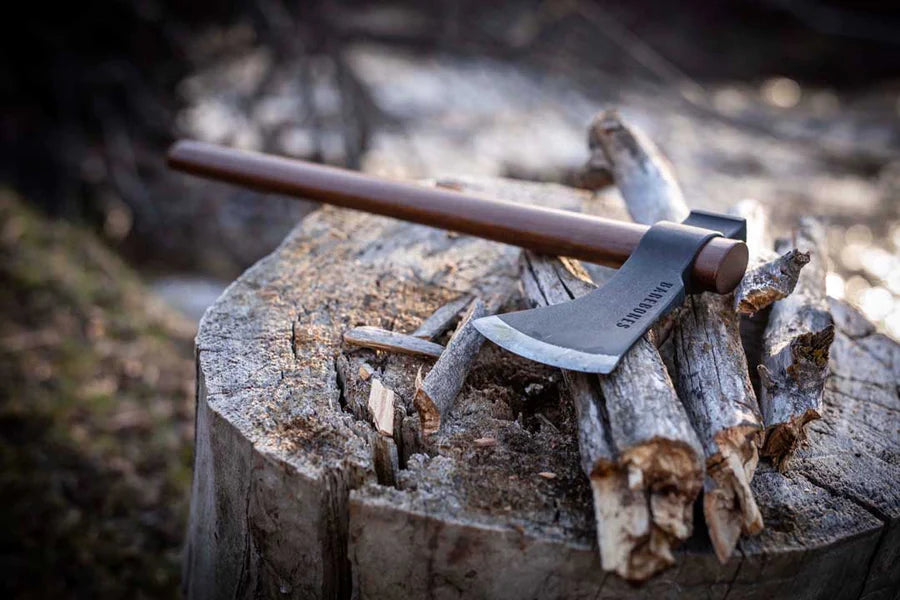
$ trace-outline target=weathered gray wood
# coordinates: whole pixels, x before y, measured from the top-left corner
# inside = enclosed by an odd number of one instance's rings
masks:
[[[834,337],[833,321],[825,299],[825,278],[827,271],[827,255],[823,227],[812,218],[804,218],[794,232],[793,239],[779,242],[775,249],[794,247],[809,251],[810,259],[800,276],[793,294],[773,305],[764,335],[762,364],[758,367],[761,381],[760,406],[766,428],[766,438],[762,453],[771,458],[781,468],[785,468],[788,460],[800,442],[805,439],[805,430],[808,422],[821,417],[821,401],[827,375],[829,350]]]
[[[425,339],[432,340],[443,334],[451,328],[456,321],[459,314],[472,302],[472,296],[465,294],[443,305],[439,308],[426,319],[422,323],[411,335],[417,337]]]
[[[238,279],[209,311],[197,337],[198,382],[196,459],[185,558],[185,591],[188,598],[440,598],[723,598],[892,598],[900,583],[896,562],[900,546],[900,500],[898,496],[900,347],[877,333],[851,308],[838,320],[821,419],[809,424],[810,445],[799,449],[788,474],[760,465],[752,485],[767,526],[759,535],[739,541],[740,552],[720,566],[702,528],[676,552],[677,565],[637,588],[603,571],[597,550],[591,488],[580,464],[575,409],[559,399],[559,373],[484,344],[450,419],[428,455],[409,451],[418,432],[418,415],[410,411],[416,371],[431,359],[346,348],[339,334],[359,322],[410,332],[431,313],[460,294],[474,292],[483,297],[518,285],[517,249],[347,211],[322,208],[299,225],[281,247]],[[358,375],[364,361],[396,395],[396,405],[408,411],[401,421],[396,488],[378,483],[373,457],[374,427],[350,410],[356,396],[364,409],[371,383]],[[466,179],[466,191],[573,208],[593,197],[559,186],[490,179]],[[341,392],[335,366],[346,358],[348,384]],[[536,413],[545,414],[557,430],[540,425]],[[475,443],[492,437],[493,446]]]
[[[373,466],[376,474],[377,480],[380,485],[393,486],[397,485],[397,480],[400,469],[399,456],[397,445],[391,437],[378,433],[372,437],[373,459]]]
[[[632,218],[638,223],[651,224],[664,220],[679,222],[685,218],[689,212],[680,187],[667,160],[660,154],[653,143],[640,131],[624,124],[616,110],[606,110],[596,115],[589,129],[589,145],[594,149],[601,148],[611,169],[614,181],[624,199]]]
[[[809,261],[809,254],[792,248],[770,260],[756,263],[749,267],[747,272],[735,291],[733,304],[739,314],[752,315],[775,302],[788,296],[793,290],[799,277],[800,271]]]
[[[346,343],[356,346],[399,353],[423,356],[434,358],[439,358],[445,348],[439,344],[434,343],[416,336],[386,330],[371,326],[359,326],[351,329],[344,333],[343,338]]]
[[[622,365],[611,375],[598,378],[588,374],[562,370],[568,392],[576,411],[582,467],[591,483],[599,546],[603,568],[632,581],[643,581],[674,562],[673,548],[692,533],[692,505],[701,488],[703,466],[700,445],[675,394],[665,368],[651,343],[643,338],[623,359]],[[595,288],[585,281],[586,273],[572,273],[574,264],[525,252],[521,264],[523,287],[532,305],[543,306],[568,301]]]
[[[476,330],[472,322],[488,314],[486,306],[481,299],[475,298],[470,305],[449,342],[445,351],[422,381],[417,380],[414,404],[419,415],[423,433],[429,435],[436,433],[452,407],[454,401],[463,385],[473,362],[484,341],[484,337]]]
[[[739,329],[739,319],[732,309],[732,297],[705,293],[687,297],[683,308],[674,319],[674,379],[680,397],[702,442],[706,460],[706,475],[704,483],[704,513],[712,542],[720,561],[727,562],[741,533],[754,534],[759,532],[763,524],[749,485],[756,467],[762,427],[754,391],[750,381]],[[636,221],[649,224],[662,219],[677,222],[684,220],[689,212],[679,185],[667,161],[663,159],[653,143],[621,120],[616,113],[607,111],[594,120],[592,135],[602,144],[626,205]]]
[[[780,255],[775,252],[768,212],[761,204],[754,200],[743,200],[732,208],[732,213],[745,219],[747,223],[747,243],[750,253],[748,268],[747,272],[734,292],[734,308],[740,314],[750,316],[766,308],[776,301],[786,297],[794,290],[800,271],[809,261],[809,254],[791,247]]]
[[[750,383],[737,320],[730,296],[704,294],[699,297],[688,297],[676,323],[673,339],[677,388],[704,446],[707,474],[704,486],[704,513],[711,540],[720,560],[726,562],[737,543],[740,534],[756,534],[762,529],[763,521],[749,485],[758,462],[758,448],[762,440],[762,426],[754,392]]]

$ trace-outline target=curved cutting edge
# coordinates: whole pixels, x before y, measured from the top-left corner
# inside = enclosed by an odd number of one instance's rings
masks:
[[[609,374],[618,364],[620,357],[606,354],[595,354],[583,352],[543,342],[527,335],[510,326],[496,315],[476,319],[473,324],[480,333],[493,342],[510,351],[530,359],[568,370],[594,373]]]

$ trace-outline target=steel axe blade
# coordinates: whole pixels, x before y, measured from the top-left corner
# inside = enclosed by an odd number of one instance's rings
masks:
[[[626,352],[661,316],[682,303],[689,290],[691,266],[698,252],[712,238],[721,235],[741,239],[745,236],[745,224],[742,219],[696,211],[682,223],[659,222],[649,229],[632,255],[603,287],[574,300],[549,306],[481,318],[473,324],[484,336],[505,349],[530,359],[569,370],[605,374],[612,372]]]

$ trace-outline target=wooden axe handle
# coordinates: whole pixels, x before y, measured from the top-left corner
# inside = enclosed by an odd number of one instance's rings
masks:
[[[571,257],[616,268],[626,261],[649,226],[601,218],[568,211],[482,198],[448,190],[386,180],[332,167],[259,153],[243,151],[196,141],[178,141],[168,152],[169,167],[192,174],[237,184],[265,192],[294,196],[472,235],[529,249],[541,254]],[[721,293],[731,292],[742,278],[747,264],[747,246],[742,242],[718,236],[708,242],[697,255],[692,273],[694,288]]]

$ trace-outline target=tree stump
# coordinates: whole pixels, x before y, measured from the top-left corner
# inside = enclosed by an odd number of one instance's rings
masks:
[[[250,597],[342,598],[896,598],[900,576],[900,346],[880,334],[853,308],[831,300],[836,329],[822,418],[809,426],[809,438],[782,474],[763,461],[751,483],[766,525],[760,535],[741,539],[737,553],[722,566],[715,557],[699,510],[693,537],[677,550],[676,565],[637,587],[603,571],[598,557],[591,492],[580,462],[574,409],[563,394],[560,372],[484,344],[456,402],[436,435],[424,440],[413,401],[417,372],[430,370],[434,358],[377,352],[343,343],[342,333],[360,325],[412,334],[435,309],[465,294],[509,296],[508,308],[521,307],[516,248],[327,206],[307,217],[275,251],[241,276],[206,313],[197,336],[197,416],[195,465],[183,584],[189,598]],[[560,186],[489,179],[469,179],[443,183],[495,197],[577,210],[596,197]],[[393,437],[377,432],[364,410],[373,380],[395,392]],[[625,216],[621,205],[610,205],[606,215]]]

